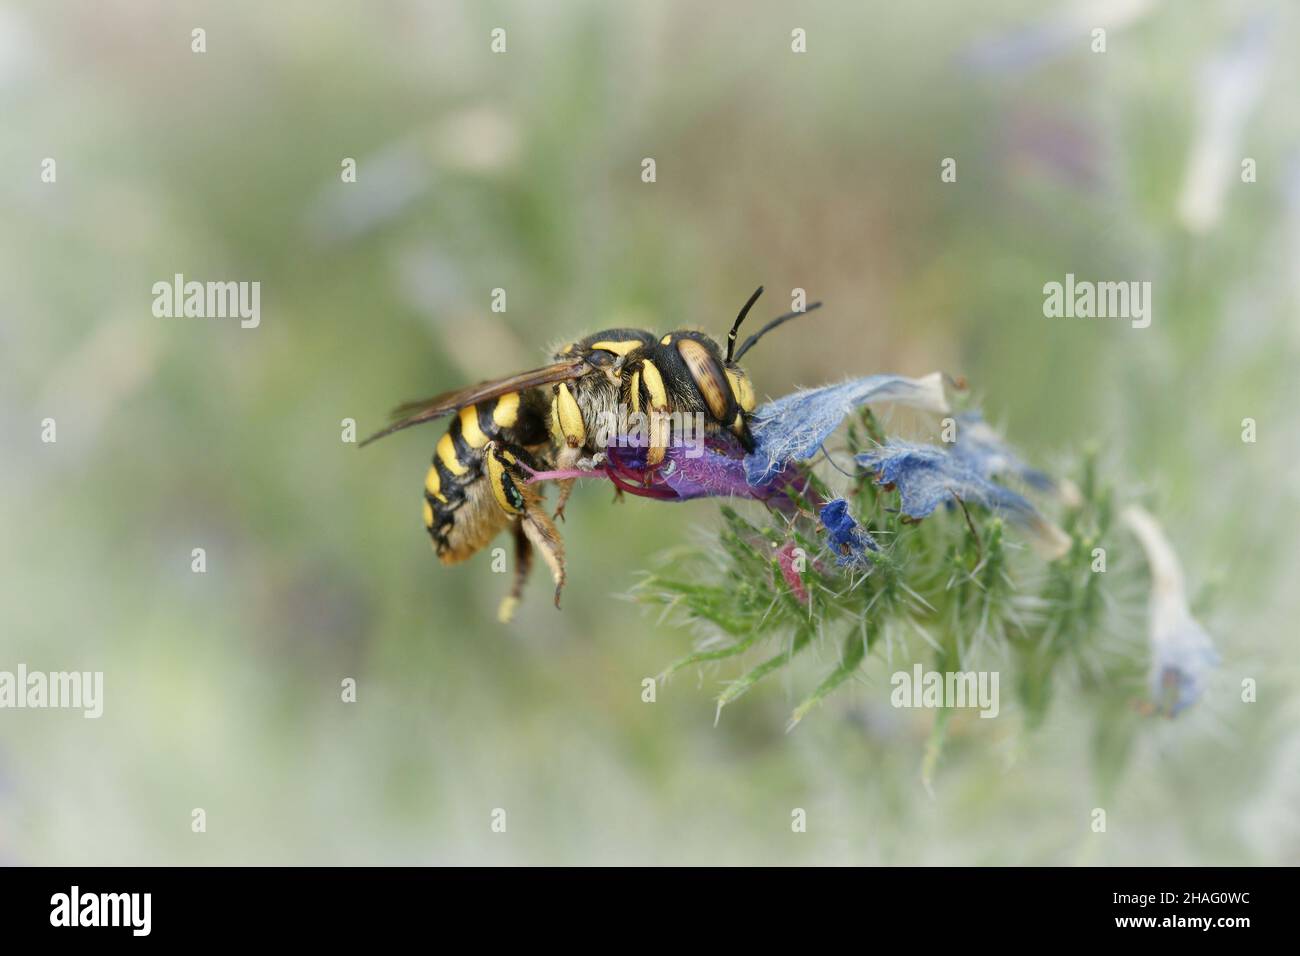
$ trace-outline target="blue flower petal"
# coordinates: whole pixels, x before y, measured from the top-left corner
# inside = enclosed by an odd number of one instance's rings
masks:
[[[855,456],[858,463],[875,471],[878,484],[898,486],[903,514],[914,519],[926,518],[941,504],[952,503],[954,495],[965,502],[980,504],[990,508],[1027,515],[1034,512],[1031,504],[1021,496],[986,479],[958,458],[936,447],[891,440],[884,447]]]
[[[861,528],[849,512],[847,503],[842,497],[826,503],[819,511],[819,520],[828,533],[828,540],[837,555],[837,565],[863,567],[869,563],[868,551],[879,551],[879,547],[869,533]]]
[[[1209,674],[1220,662],[1220,658],[1213,646],[1211,638],[1189,613],[1180,619],[1176,628],[1153,639],[1153,657],[1150,692],[1159,709],[1171,718],[1196,702],[1203,693]]]
[[[857,455],[855,459],[859,464],[874,471],[878,484],[896,486],[899,492],[902,514],[914,519],[926,518],[941,504],[952,503],[955,498],[1000,512],[1033,533],[1033,540],[1047,558],[1056,559],[1069,549],[1070,540],[1062,531],[1046,521],[1024,497],[985,478],[955,456],[933,446],[890,440],[884,447]]]
[[[977,474],[990,479],[1001,476],[1014,476],[1029,486],[1045,492],[1053,492],[1057,490],[1056,482],[1048,475],[1026,464],[983,418],[980,412],[972,410],[956,415],[956,440],[951,449],[951,454]]]
[[[854,408],[870,402],[891,401],[939,412],[948,412],[940,373],[935,372],[919,380],[895,375],[876,375],[816,389],[799,391],[767,403],[756,410],[750,425],[757,447],[746,459],[746,470],[749,484],[763,486],[784,469],[786,462],[811,458]]]
[[[1193,704],[1202,694],[1211,670],[1219,664],[1219,658],[1210,637],[1192,616],[1187,601],[1182,569],[1173,548],[1156,519],[1143,508],[1132,504],[1121,513],[1123,520],[1138,538],[1146,555],[1152,579],[1149,613],[1149,635],[1151,650],[1150,693],[1158,710],[1172,717]]]

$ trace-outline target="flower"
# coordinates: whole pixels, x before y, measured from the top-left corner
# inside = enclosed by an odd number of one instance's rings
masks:
[[[789,462],[811,458],[854,408],[869,403],[890,401],[940,413],[949,411],[940,373],[936,372],[919,379],[884,374],[869,376],[811,390],[802,390],[769,402],[756,410],[750,423],[757,449],[744,460],[750,485],[761,487],[771,481]]]
[[[755,487],[748,482],[743,449],[734,437],[726,435],[707,439],[702,450],[679,445],[668,448],[661,463],[652,469],[646,466],[646,448],[617,445],[606,448],[605,474],[617,487],[635,495],[671,500],[688,500],[704,497],[746,497],[761,500],[776,499],[772,502],[778,506],[789,502],[788,491],[804,489],[804,481],[793,473]]]
[[[796,561],[798,549],[795,541],[787,541],[777,552],[777,560],[783,578],[797,600],[805,606],[809,604],[809,594],[801,575]]]
[[[903,515],[918,520],[927,517],[941,504],[950,504],[954,501],[977,504],[1002,513],[1031,533],[1032,539],[1044,557],[1052,561],[1068,552],[1071,541],[1061,530],[1042,517],[1028,500],[1016,493],[983,477],[960,458],[936,447],[891,439],[887,444],[875,450],[858,454],[855,459],[861,465],[873,471],[878,485],[898,487]]]
[[[621,435],[605,449],[604,471],[535,472],[530,481],[578,477],[605,477],[627,493],[665,500],[687,500],[703,497],[749,497],[783,507],[790,505],[790,495],[806,493],[806,481],[786,464],[812,457],[854,408],[867,403],[891,401],[940,412],[948,411],[940,372],[916,379],[895,375],[872,375],[835,385],[792,393],[757,408],[750,425],[757,446],[748,456],[729,432],[707,438],[702,449],[680,445],[669,447],[658,467],[647,468],[644,443],[623,440]]]
[[[869,403],[889,401],[939,413],[949,412],[941,372],[917,379],[887,374],[873,375],[815,389],[802,390],[767,403],[756,410],[750,423],[756,449],[746,455],[735,437],[726,432],[708,437],[703,447],[669,446],[658,466],[646,467],[647,449],[640,443],[617,439],[606,448],[602,471],[551,471],[534,473],[529,481],[579,477],[605,477],[627,493],[674,502],[704,497],[747,497],[789,511],[799,496],[817,501],[804,475],[787,465],[813,457],[854,408]],[[1024,497],[990,480],[996,473],[1012,473],[1035,487],[1063,489],[1046,475],[1024,464],[982,419],[974,412],[959,416],[958,444],[951,453],[929,446],[893,441],[879,450],[859,454],[856,461],[877,471],[878,483],[899,486],[905,516],[919,519],[929,515],[941,503],[968,502],[1005,512],[1033,534],[1033,540],[1047,559],[1054,560],[1067,552],[1071,539],[1042,517]],[[834,509],[822,521],[829,531],[842,529],[846,537],[834,544],[849,544],[851,554],[861,552],[845,523],[854,521],[845,510]]]
[[[1182,570],[1173,549],[1160,526],[1146,510],[1134,505],[1125,509],[1122,515],[1124,521],[1137,537],[1145,552],[1151,572],[1152,586],[1149,607],[1149,635],[1152,660],[1148,688],[1158,710],[1172,718],[1201,697],[1210,670],[1217,666],[1220,660],[1209,635],[1192,616],[1186,600]]]
[[[867,551],[879,551],[879,547],[869,533],[860,527],[858,523],[849,513],[847,502],[842,498],[837,498],[825,504],[819,511],[819,520],[827,532],[830,544],[837,553],[837,564],[841,566],[865,567],[870,561]]]

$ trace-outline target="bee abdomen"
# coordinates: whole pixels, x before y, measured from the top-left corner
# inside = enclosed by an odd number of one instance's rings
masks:
[[[532,444],[545,439],[546,428],[535,398],[518,393],[510,393],[460,409],[438,442],[425,480],[423,518],[437,554],[446,563],[454,563],[469,557],[499,532],[506,522],[483,480],[483,449],[489,441],[503,438],[521,444]]]

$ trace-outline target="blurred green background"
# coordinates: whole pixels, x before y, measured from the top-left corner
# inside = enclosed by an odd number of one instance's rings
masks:
[[[1300,669],[1297,665],[1300,135],[1297,10],[1284,3],[885,4],[779,3],[83,2],[0,6],[0,669],[103,670],[106,712],[0,710],[0,861],[12,863],[1271,863],[1300,861]],[[643,704],[640,682],[689,649],[693,636],[620,599],[662,551],[716,528],[716,503],[611,502],[608,487],[579,487],[568,510],[569,585],[559,614],[539,572],[513,626],[494,620],[510,578],[492,573],[488,553],[449,570],[436,563],[420,521],[420,485],[439,427],[407,432],[360,453],[339,439],[344,417],[370,431],[395,402],[538,364],[547,345],[607,326],[698,327],[721,334],[755,285],[769,288],[758,316],[779,314],[797,286],[828,307],[771,338],[747,363],[761,394],[876,372],[962,374],[1027,456],[1049,467],[1097,444],[1115,481],[1156,506],[1225,660],[1203,703],[1176,721],[1153,721],[1119,790],[1106,796],[1109,832],[1093,835],[1092,724],[1063,691],[1044,729],[1024,734],[1005,694],[1003,720],[961,722],[928,796],[917,774],[931,714],[890,710],[887,681],[859,681],[787,735],[790,704],[838,651],[831,645],[714,720],[712,694],[741,664],[678,676]],[[1153,324],[1043,318],[1042,286],[1065,277],[1154,282]],[[260,280],[262,323],[153,317],[151,284],[180,272],[195,280]],[[1239,702],[1244,677],[1259,681],[1258,703]],[[1242,444],[1242,418],[1257,419],[1259,442]],[[940,182],[942,158],[958,160],[958,182]],[[1257,160],[1258,182],[1240,182],[1241,158]],[[358,160],[358,182],[339,181],[344,157]],[[507,30],[507,53],[489,51],[492,28]],[[57,419],[57,444],[40,442],[43,418]],[[790,832],[794,807],[808,811],[808,833]],[[207,549],[207,573],[191,573],[192,548]],[[343,678],[358,680],[357,703],[340,702]],[[57,159],[57,183],[40,182],[43,158]],[[489,311],[495,287],[507,289],[508,312]],[[642,158],[657,160],[657,183],[641,182]],[[1093,27],[1107,28],[1106,53],[1091,52]],[[488,827],[496,807],[508,810],[507,834]],[[207,53],[190,52],[193,28],[206,29]],[[207,833],[190,832],[194,807],[207,811]],[[806,30],[807,53],[791,52],[792,29]]]

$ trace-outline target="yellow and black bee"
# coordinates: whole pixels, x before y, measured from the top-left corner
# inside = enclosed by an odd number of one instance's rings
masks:
[[[762,336],[779,325],[820,306],[819,302],[771,321],[736,349],[737,330],[762,291],[760,286],[742,308],[728,335],[725,352],[713,338],[699,331],[681,330],[658,336],[644,330],[614,329],[598,332],[558,349],[551,365],[399,406],[392,424],[361,443],[361,447],[396,431],[454,413],[450,426],[438,442],[425,479],[423,517],[437,555],[445,565],[468,559],[508,527],[514,532],[517,570],[510,595],[501,604],[500,619],[509,620],[521,596],[534,549],[540,552],[554,577],[556,607],[565,581],[563,543],[528,472],[597,468],[605,458],[597,425],[624,410],[646,416],[651,423],[646,459],[647,468],[657,467],[674,440],[670,414],[699,414],[708,433],[730,432],[747,452],[754,448],[748,420],[755,406],[755,391],[738,361]],[[561,517],[573,480],[563,480],[555,517]]]

